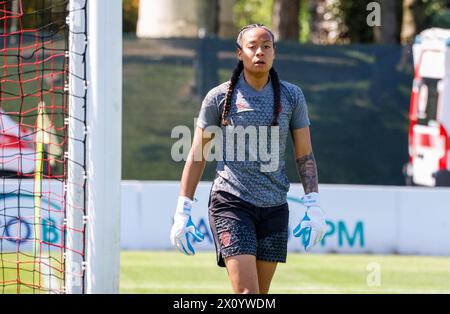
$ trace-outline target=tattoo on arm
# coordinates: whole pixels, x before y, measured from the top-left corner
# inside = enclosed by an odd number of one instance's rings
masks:
[[[307,155],[301,157],[296,160],[298,172],[306,195],[312,192],[318,192],[318,176],[316,162],[312,151],[311,154]]]

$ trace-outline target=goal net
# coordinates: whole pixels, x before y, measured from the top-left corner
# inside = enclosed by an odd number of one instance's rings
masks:
[[[102,176],[102,170],[94,171],[99,156],[103,156],[108,151],[92,149],[98,140],[98,134],[106,131],[118,114],[112,116],[98,109],[109,98],[100,93],[95,79],[102,78],[101,68],[90,60],[96,60],[98,51],[89,47],[88,33],[94,28],[107,29],[105,14],[98,10],[98,5],[106,5],[105,0],[5,0],[0,0],[0,171],[1,178],[0,195],[0,293],[66,293],[117,292],[117,284],[99,280],[103,275],[96,264],[104,261],[96,255],[106,250],[113,253],[112,265],[105,267],[116,280],[118,248],[116,241],[118,230],[111,230],[110,239],[115,242],[104,245],[106,237],[99,236],[95,228],[102,229],[104,225],[96,219],[102,218],[102,210],[108,206],[101,197],[100,182],[94,178],[95,172]],[[108,148],[116,151],[121,142],[119,138]],[[111,185],[102,188],[117,189],[117,173]],[[113,211],[108,220],[118,221],[118,210]],[[99,113],[104,115],[101,119],[111,119],[102,124],[95,120]],[[88,11],[96,15],[96,22],[91,22]],[[114,0],[107,3],[118,8],[118,1]],[[99,41],[95,35],[92,42],[96,47]],[[88,199],[89,193],[98,196]]]

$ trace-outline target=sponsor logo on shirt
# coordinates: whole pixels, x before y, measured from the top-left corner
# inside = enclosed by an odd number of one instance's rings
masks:
[[[237,111],[238,112],[248,111],[252,111],[254,109],[252,108],[246,103],[236,103]]]

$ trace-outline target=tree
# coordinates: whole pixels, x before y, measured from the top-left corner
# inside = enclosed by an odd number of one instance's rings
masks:
[[[236,36],[236,32],[235,21],[233,11],[234,13],[234,8],[235,0],[220,0],[219,3],[220,7],[219,8],[219,28],[218,33],[219,37],[224,38],[233,38]]]
[[[300,0],[274,0],[273,4],[272,15],[272,28],[276,40],[285,40],[298,41],[299,39],[300,27],[299,20]]]
[[[381,26],[375,27],[374,32],[375,41],[379,43],[388,44],[392,44],[397,43],[397,9],[397,0],[380,0],[381,10]]]
[[[219,0],[198,0],[199,9],[198,13],[199,21],[199,28],[203,30],[205,35],[217,35],[219,30],[219,11],[220,7],[219,4]]]
[[[373,0],[361,0],[357,1],[351,0],[341,0],[333,2],[337,2],[336,9],[338,17],[342,19],[343,26],[340,27],[341,32],[340,36],[351,43],[369,43],[373,42],[373,28],[367,24],[367,17],[370,12],[367,11],[367,6]],[[386,0],[391,1],[393,0]]]
[[[411,42],[418,31],[419,25],[417,12],[418,8],[421,4],[421,0],[403,0],[403,16],[402,23],[401,38],[401,42],[405,44]]]
[[[134,32],[136,31],[139,9],[139,0],[124,0],[122,9],[123,11],[123,32]]]
[[[261,23],[269,27],[272,27],[271,16],[272,8],[273,4],[273,0],[236,0],[234,4],[234,14],[237,28],[239,29],[247,25],[255,23]]]
[[[448,24],[444,23],[436,23],[439,18],[443,17],[445,18],[446,9],[448,9],[450,5],[449,0],[403,0],[403,15],[401,33],[401,43],[411,43],[416,35],[426,28],[435,26],[448,27]]]
[[[317,44],[324,44],[328,43],[328,34],[329,32],[326,26],[325,15],[327,11],[327,5],[326,0],[310,0],[310,13],[311,18],[310,19],[311,39],[312,43]]]

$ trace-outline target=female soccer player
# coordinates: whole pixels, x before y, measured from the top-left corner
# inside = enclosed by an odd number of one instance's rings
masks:
[[[237,56],[239,60],[230,80],[212,89],[205,98],[202,104],[191,149],[182,174],[180,193],[170,237],[173,245],[187,255],[195,255],[191,240],[201,241],[203,236],[192,222],[190,216],[194,194],[204,169],[207,156],[202,154],[207,143],[213,138],[222,144],[223,158],[217,160],[216,176],[211,189],[209,203],[209,218],[211,230],[215,240],[218,266],[226,267],[234,293],[268,293],[277,264],[286,262],[288,234],[288,214],[287,193],[289,189],[289,183],[286,175],[284,158],[287,138],[290,133],[294,143],[297,168],[305,193],[301,201],[308,208],[303,218],[294,230],[294,236],[301,237],[306,250],[321,241],[326,227],[325,218],[319,202],[317,168],[311,145],[308,113],[305,99],[299,87],[281,80],[272,66],[275,56],[273,32],[261,24],[253,24],[242,28],[237,37]],[[211,132],[215,126],[220,132]],[[244,139],[235,141],[237,135]]]

